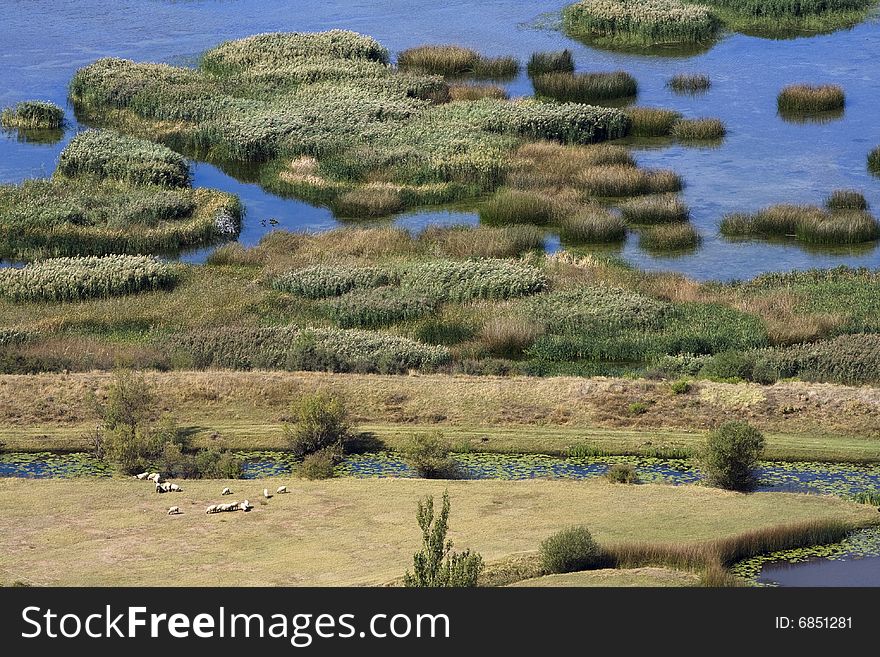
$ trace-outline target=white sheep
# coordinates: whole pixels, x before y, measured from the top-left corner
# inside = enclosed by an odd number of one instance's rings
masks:
[[[222,489],[221,495],[228,495],[232,494],[232,492],[230,488],[226,487]]]
[[[249,502],[248,500],[243,500],[245,501],[241,502],[239,506],[241,510],[245,511],[246,512],[253,508],[253,507]]]
[[[139,480],[143,480],[147,478],[148,476],[148,472],[144,472],[133,476]]]
[[[277,494],[285,494],[289,492],[286,486],[281,486],[277,488],[276,493]]]
[[[161,483],[162,479],[160,474],[155,472],[150,474],[145,478],[153,481],[157,484]]]
[[[206,508],[206,514],[210,514],[215,513],[217,509],[217,505],[212,505]]]
[[[180,508],[177,506],[170,506],[168,510],[168,515],[176,515],[181,513]]]
[[[264,498],[269,499],[272,497],[267,488],[264,488],[263,494]]]
[[[173,483],[169,483],[171,484],[168,484],[168,491],[171,492],[181,492],[183,489],[178,485]]]

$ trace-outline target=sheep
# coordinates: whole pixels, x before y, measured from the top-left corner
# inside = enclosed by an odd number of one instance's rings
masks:
[[[264,498],[269,499],[272,497],[267,488],[264,488],[263,494]]]
[[[249,502],[248,500],[243,500],[245,501],[241,502],[239,506],[241,510],[245,511],[246,512],[250,511],[253,507]]]
[[[289,492],[286,486],[281,486],[277,488],[276,493],[277,494],[285,494]]]
[[[221,493],[221,495],[228,495],[232,494],[232,492],[229,487],[224,487]]]
[[[209,514],[223,512],[228,512],[240,510],[248,510],[249,504],[246,499],[244,503],[235,503],[219,504],[210,506],[206,509],[206,513]],[[247,509],[244,505],[247,505]]]
[[[161,494],[162,493],[168,492],[163,484],[156,483],[156,492]]]
[[[181,513],[180,508],[177,506],[170,506],[168,510],[168,515],[176,515]]]
[[[216,512],[217,506],[218,505],[212,505],[206,508],[206,514],[211,514]]]
[[[155,472],[150,474],[145,479],[153,481],[157,484],[161,483],[162,479],[160,474]]]
[[[147,478],[148,476],[148,472],[144,472],[133,476],[137,479],[139,480],[143,480]]]
[[[168,484],[168,488],[169,492],[182,492],[183,489],[178,485],[173,483],[169,483],[171,484]]]

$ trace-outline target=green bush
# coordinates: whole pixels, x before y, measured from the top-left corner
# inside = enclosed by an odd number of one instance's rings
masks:
[[[751,380],[756,362],[755,354],[737,351],[727,351],[715,355],[701,370],[700,375],[705,378],[717,380],[729,380],[734,379]]]
[[[319,480],[332,478],[335,474],[335,468],[341,457],[341,450],[335,446],[322,449],[315,452],[305,455],[297,471],[300,476],[306,479],[313,480]]]
[[[764,449],[764,436],[757,429],[745,422],[731,421],[723,424],[709,434],[702,460],[702,467],[710,484],[724,489],[740,491],[751,491],[757,484],[755,469]]]
[[[289,449],[295,457],[301,458],[327,448],[342,450],[350,435],[350,427],[348,423],[348,412],[341,398],[325,393],[306,394],[291,405],[290,414],[294,423],[284,425],[284,433]]]
[[[12,107],[4,108],[0,114],[0,126],[7,128],[30,129],[60,129],[64,123],[64,112],[62,108],[53,103],[41,101],[22,101]]]
[[[311,299],[320,299],[342,295],[353,290],[374,288],[391,285],[398,281],[395,273],[387,269],[369,266],[360,267],[339,265],[315,265],[308,267],[290,271],[277,277],[272,284],[275,289]]]
[[[673,382],[670,386],[671,391],[676,395],[683,395],[689,393],[693,387],[689,381],[682,379],[678,380]]]
[[[481,259],[464,261],[438,261],[419,263],[408,267],[401,275],[401,284],[406,288],[436,299],[451,301],[466,301],[474,299],[505,299],[531,295],[542,291],[547,285],[547,279],[543,272],[536,267],[515,260]]]
[[[606,471],[606,479],[612,483],[633,484],[639,483],[639,479],[635,468],[632,464],[626,463],[615,463]]]
[[[425,434],[415,434],[411,436],[405,452],[405,459],[407,463],[420,477],[430,479],[449,479],[454,478],[456,471],[455,463],[450,454],[450,449],[443,437],[442,432],[436,431]]]
[[[441,511],[435,516],[433,500],[431,496],[419,501],[417,509],[417,520],[422,533],[422,548],[413,557],[413,572],[406,571],[403,586],[408,587],[475,587],[483,567],[482,557],[477,553],[471,553],[468,549],[460,553],[453,552],[453,542],[447,539],[450,505],[448,492],[444,492]]]
[[[560,531],[541,542],[540,555],[543,571],[549,574],[573,572],[595,568],[601,562],[601,551],[587,528],[583,526],[574,526]]]
[[[190,183],[189,166],[184,158],[170,149],[152,142],[122,135],[108,130],[89,130],[76,135],[62,152],[58,162],[57,173],[72,178],[84,176],[100,179],[109,178],[135,185],[158,185],[168,187],[188,187]]]
[[[536,52],[531,55],[527,65],[527,73],[530,78],[547,73],[554,72],[573,72],[575,68],[574,61],[570,50],[566,49],[561,51],[545,52]]]
[[[149,256],[134,256],[112,255],[100,257],[68,258],[57,258],[35,262],[19,269],[9,268],[0,270],[0,296],[5,296],[17,301],[79,301],[91,298],[115,296],[172,288],[178,279],[178,273],[175,267]]]

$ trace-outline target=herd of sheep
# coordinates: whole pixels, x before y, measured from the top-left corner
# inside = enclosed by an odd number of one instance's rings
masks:
[[[139,480],[148,480],[155,483],[157,493],[182,492],[183,489],[177,484],[163,481],[161,475],[156,472],[152,473],[144,472],[133,477]],[[211,505],[207,507],[206,514],[212,514],[221,512],[244,511],[250,511],[253,507],[247,499],[241,502],[237,502]],[[179,506],[171,506],[168,510],[168,515],[177,515],[182,513]],[[289,492],[286,486],[279,486],[274,494],[285,494]],[[269,499],[274,496],[264,487],[263,494],[264,499]],[[230,488],[224,487],[220,495],[231,495],[232,492]]]

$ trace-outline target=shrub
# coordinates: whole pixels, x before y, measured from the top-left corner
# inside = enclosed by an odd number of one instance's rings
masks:
[[[290,271],[279,276],[273,281],[272,286],[277,290],[312,299],[319,299],[342,295],[353,290],[364,290],[393,284],[397,282],[396,276],[392,271],[383,268],[368,266],[361,267],[340,265],[315,265],[308,267]]]
[[[639,479],[635,468],[632,464],[626,463],[615,463],[606,471],[606,479],[612,483],[633,484],[639,483]]]
[[[588,529],[583,526],[574,526],[555,533],[542,542],[540,548],[540,555],[543,571],[549,574],[573,572],[589,569],[597,566],[601,560],[601,553],[599,548]]]
[[[692,387],[691,383],[689,381],[682,379],[673,382],[670,386],[671,391],[676,395],[682,395],[687,394],[691,391]]]
[[[333,211],[337,216],[347,218],[373,218],[391,215],[402,211],[405,206],[399,190],[386,186],[365,186],[344,192],[335,198],[332,203]]]
[[[625,110],[631,121],[630,135],[638,137],[663,137],[671,135],[675,125],[683,116],[677,111],[662,108],[640,107],[632,107]]]
[[[628,414],[635,416],[644,415],[649,409],[649,405],[644,402],[633,402],[627,405],[627,410]]]
[[[683,141],[716,140],[723,139],[726,133],[726,128],[723,122],[719,119],[707,118],[699,118],[697,119],[682,119],[676,122],[672,129],[672,136]]]
[[[620,205],[622,217],[629,223],[642,224],[655,224],[681,222],[689,221],[689,208],[677,196],[669,194],[654,196],[647,196],[630,200]]]
[[[834,111],[843,109],[845,104],[845,96],[843,88],[838,85],[822,85],[796,84],[787,86],[780,91],[777,101],[778,109],[781,113],[810,113]]]
[[[606,40],[612,43],[635,43],[647,45],[659,43],[697,43],[714,39],[721,24],[707,6],[685,3],[678,0],[652,0],[648,2],[637,0],[582,0],[566,7],[563,12],[564,29],[572,35],[592,39]]]
[[[24,101],[18,103],[13,107],[4,108],[0,116],[0,126],[7,128],[30,129],[60,129],[64,123],[64,112],[62,108],[53,103],[41,101]]]
[[[880,175],[880,147],[877,147],[868,154],[867,162],[868,170],[872,173],[876,175]]]
[[[480,341],[492,355],[511,358],[519,356],[543,334],[543,327],[540,323],[526,318],[497,316],[489,319],[483,327],[480,333]]]
[[[461,262],[451,261],[437,261],[414,264],[401,274],[401,282],[403,286],[434,298],[451,301],[465,301],[473,299],[504,299],[530,295],[542,291],[547,285],[546,277],[540,269],[518,261],[494,259],[481,259]]]
[[[189,166],[184,158],[166,147],[144,140],[121,135],[107,130],[88,130],[77,135],[60,154],[57,170],[59,174],[70,177],[88,176],[100,179],[109,178],[136,185],[159,185],[169,187],[188,187],[190,183]]]
[[[495,85],[486,85],[461,84],[457,85],[450,85],[449,90],[451,101],[473,101],[485,99],[491,99],[506,100],[508,96],[507,92],[503,87]]]
[[[672,76],[666,85],[677,93],[697,93],[707,91],[711,86],[711,82],[710,77],[706,74],[679,73]]]
[[[531,55],[527,65],[527,73],[530,78],[547,73],[556,72],[573,72],[575,68],[574,61],[570,50],[566,49],[561,51],[543,52],[536,52]]]
[[[558,220],[560,235],[566,241],[585,244],[594,243],[610,243],[623,241],[626,237],[627,230],[625,221],[600,207],[586,207],[573,214]]]
[[[659,251],[677,251],[697,248],[703,240],[697,229],[688,223],[675,223],[673,224],[665,224],[643,229],[640,235],[640,246],[646,250]]]
[[[340,450],[335,446],[318,450],[318,451],[305,455],[297,470],[298,474],[305,479],[316,480],[332,478],[335,473],[335,468],[340,458]]]
[[[623,71],[587,73],[576,74],[569,72],[553,72],[540,74],[533,77],[532,81],[537,95],[563,102],[586,103],[593,103],[605,100],[633,97],[637,94],[638,89],[636,80],[629,74]]]
[[[551,222],[555,216],[553,201],[547,196],[530,192],[506,188],[500,190],[487,202],[480,207],[480,220],[491,225],[528,224],[534,224],[543,225]]]
[[[754,470],[764,450],[764,436],[755,428],[746,422],[731,421],[723,424],[709,434],[702,460],[702,466],[710,484],[724,489],[740,491],[749,491],[755,487],[757,480]]]
[[[89,298],[116,296],[172,288],[178,279],[177,268],[150,256],[134,256],[113,255],[100,257],[57,258],[31,263],[20,269],[10,268],[0,270],[0,294],[16,301],[81,301]]]
[[[867,201],[862,193],[855,190],[842,189],[836,190],[825,200],[825,207],[830,210],[848,210],[867,211],[869,207]]]
[[[437,304],[435,300],[425,295],[394,287],[381,287],[368,290],[355,290],[325,302],[323,309],[336,324],[343,328],[374,328],[419,318],[435,311]]]
[[[290,413],[294,424],[284,426],[284,433],[290,450],[295,457],[301,458],[327,448],[342,449],[351,434],[348,422],[348,412],[341,398],[325,393],[320,392],[305,395],[291,405]]]
[[[450,450],[443,438],[443,434],[439,430],[425,434],[415,434],[410,437],[405,453],[405,459],[408,465],[422,478],[435,479],[447,479],[454,478],[456,468],[453,460],[450,455]]]
[[[413,555],[413,572],[406,571],[403,586],[408,587],[475,587],[483,567],[483,561],[480,555],[466,550],[460,553],[453,552],[453,541],[447,540],[448,522],[450,507],[448,493],[444,492],[441,511],[435,516],[433,498],[429,496],[419,501],[417,509],[417,520],[422,533],[422,549]]]

